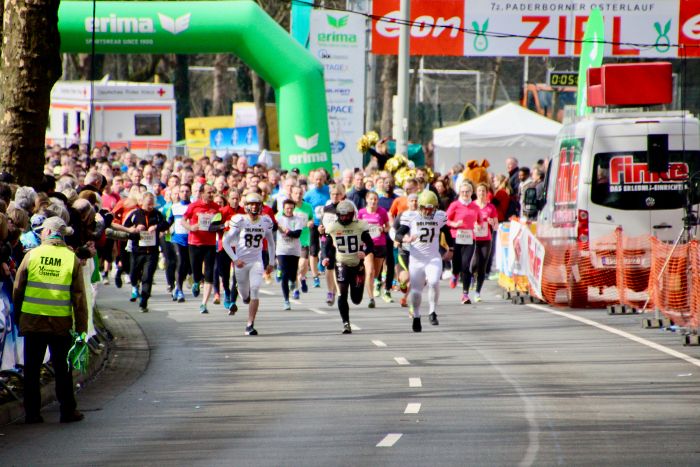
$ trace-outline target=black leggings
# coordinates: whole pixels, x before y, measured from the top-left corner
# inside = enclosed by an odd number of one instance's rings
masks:
[[[388,293],[392,290],[393,282],[395,274],[395,262],[394,255],[393,242],[387,233],[386,235],[386,249],[387,251],[385,259],[386,271],[385,289]],[[381,271],[379,271],[377,275],[381,278]]]
[[[338,307],[343,323],[349,323],[349,311],[348,294],[355,305],[359,305],[362,301],[364,289],[364,281],[358,281],[358,275],[364,276],[365,271],[361,264],[358,266],[347,266],[342,264],[338,264],[336,270],[336,277],[338,280],[339,293],[338,300]]]
[[[141,298],[140,305],[145,306],[150,298],[153,280],[158,264],[158,252],[154,251],[149,253],[140,253],[132,252],[130,279],[132,286],[137,287],[138,282],[141,282]]]
[[[205,282],[212,284],[213,280],[214,265],[216,257],[215,245],[189,245],[189,254],[194,282],[199,283],[203,278]],[[202,267],[204,264],[204,272],[203,274]]]
[[[187,275],[191,273],[188,245],[173,244],[175,252],[176,266],[176,285],[179,290],[182,291],[183,284],[187,276]]]
[[[299,256],[287,255],[279,255],[277,258],[279,270],[281,271],[281,286],[285,302],[289,300],[289,282],[292,282],[296,288],[296,283],[298,268]]]
[[[475,249],[475,245],[473,244],[469,245],[455,244],[452,260],[452,272],[454,276],[459,275],[463,286],[463,293],[468,293],[471,283],[472,275],[471,268],[472,260]]]
[[[175,283],[175,279],[177,264],[175,249],[175,245],[161,237],[161,246],[163,253],[165,261],[165,269],[166,281],[169,287],[174,287]]]
[[[214,293],[220,293],[220,283],[223,284],[224,293],[229,296],[231,292],[231,268],[232,260],[225,250],[217,251],[214,272]],[[235,281],[233,286],[235,289]],[[235,280],[235,273],[234,276],[234,282]]]
[[[491,249],[491,240],[481,240],[475,242],[475,247],[474,254],[471,265],[471,269],[472,273],[476,273],[477,277],[476,289],[477,293],[480,293],[485,279],[485,273]]]

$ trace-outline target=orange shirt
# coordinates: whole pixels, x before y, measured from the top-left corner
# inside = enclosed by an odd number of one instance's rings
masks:
[[[392,203],[389,213],[391,214],[392,218],[396,218],[401,213],[408,210],[408,200],[407,196],[402,196],[395,199]]]

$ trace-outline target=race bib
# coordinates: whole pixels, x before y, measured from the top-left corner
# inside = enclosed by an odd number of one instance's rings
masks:
[[[470,245],[474,243],[474,233],[469,230],[461,229],[457,231],[457,235],[455,240],[457,244],[464,245]]]
[[[488,225],[485,223],[479,223],[475,225],[474,230],[474,236],[479,238],[488,237],[489,234],[488,229]]]
[[[200,213],[198,216],[198,229],[202,231],[208,231],[212,223],[212,220],[214,216],[214,214],[208,213]]]
[[[369,226],[369,232],[371,237],[374,238],[378,238],[383,235],[383,230],[381,226],[373,224]]]
[[[156,232],[154,231],[152,232],[145,231],[141,232],[140,231],[139,247],[152,247],[156,245]]]
[[[319,219],[323,217],[324,211],[324,207],[322,206],[318,206],[314,209],[315,217]]]

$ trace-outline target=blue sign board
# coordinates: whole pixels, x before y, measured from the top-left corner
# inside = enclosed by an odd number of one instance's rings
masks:
[[[217,150],[235,149],[236,150],[251,150],[256,151],[259,149],[257,127],[255,126],[246,126],[248,127],[226,128],[211,129],[210,134],[210,145],[212,149]]]

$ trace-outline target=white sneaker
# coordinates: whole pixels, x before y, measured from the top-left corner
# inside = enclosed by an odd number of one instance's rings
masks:
[[[482,299],[479,292],[475,292],[474,295],[474,301],[477,303],[482,301]]]
[[[452,277],[452,273],[451,270],[447,269],[445,269],[442,274],[442,279],[445,280],[449,279]]]

